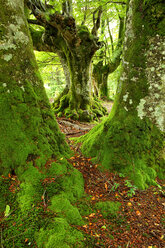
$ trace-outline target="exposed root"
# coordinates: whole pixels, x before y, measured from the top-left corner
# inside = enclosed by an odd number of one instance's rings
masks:
[[[64,117],[69,118],[70,118],[74,120],[84,121],[89,122],[93,120],[99,120],[97,119],[107,114],[107,110],[106,109],[101,103],[102,102],[97,99],[92,99],[90,104],[86,104],[85,106],[80,106],[82,105],[78,102],[73,104],[73,99],[71,102],[70,98],[69,93],[67,94],[62,94],[62,97],[60,98],[58,97],[53,104],[53,108],[58,117],[66,116]]]

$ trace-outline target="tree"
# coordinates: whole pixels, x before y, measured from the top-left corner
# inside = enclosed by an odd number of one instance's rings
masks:
[[[85,154],[95,157],[100,161],[105,169],[112,169],[126,173],[133,179],[136,185],[143,189],[148,185],[153,183],[157,172],[159,176],[163,176],[164,164],[165,156],[164,158],[163,143],[165,123],[164,114],[165,113],[164,94],[165,83],[164,78],[164,66],[162,65],[164,50],[164,6],[163,1],[159,0],[146,1],[142,0],[130,0],[129,3],[127,15],[125,40],[124,49],[123,66],[122,73],[118,85],[116,99],[112,110],[107,120],[97,126],[81,139],[83,143],[82,149]]]
[[[119,32],[118,37],[117,44],[114,49],[114,44],[113,39],[109,26],[109,20],[107,20],[107,24],[110,38],[111,42],[112,53],[110,57],[106,57],[104,53],[101,50],[101,54],[99,57],[99,62],[95,63],[93,67],[93,77],[95,82],[94,83],[96,86],[96,91],[95,93],[100,97],[98,98],[107,99],[109,98],[108,89],[108,78],[109,74],[113,73],[118,67],[121,61],[122,48],[122,44],[124,36],[124,18],[119,16],[119,21],[120,19],[119,28]],[[108,44],[106,44],[105,50],[108,50]]]
[[[18,165],[23,166],[28,161],[40,157],[40,162],[43,158],[44,161],[53,156],[56,157],[58,153],[62,153],[68,150],[64,138],[60,132],[50,107],[37,66],[34,55],[32,45],[23,15],[22,5],[15,9],[16,17],[11,17],[11,24],[7,26],[8,20],[6,17],[2,18],[1,30],[1,59],[0,67],[1,97],[1,110],[0,127],[1,125],[0,150],[1,172],[12,170],[16,169]],[[22,11],[16,20],[17,15],[17,11]],[[15,5],[8,10],[12,12]],[[2,13],[4,9],[1,9],[1,17],[3,17]],[[11,2],[8,7],[12,6]]]
[[[40,47],[38,48],[56,52],[61,59],[62,63],[68,67],[70,74],[69,86],[67,80],[67,85],[61,97],[55,102],[54,106],[55,110],[59,115],[64,114],[75,119],[90,120],[98,115],[102,115],[106,113],[106,111],[99,103],[92,99],[91,90],[91,61],[94,54],[101,46],[101,44],[98,40],[97,34],[100,24],[100,20],[102,12],[102,8],[98,7],[94,13],[93,26],[91,33],[85,25],[77,25],[69,10],[72,10],[71,6],[67,9],[68,1],[64,1],[63,6],[63,14],[53,11],[52,15],[44,4],[39,4],[39,1],[31,1],[27,0],[26,2],[29,9],[31,9],[37,20],[29,20],[29,23],[44,25],[44,30],[38,33],[32,30],[32,36],[35,47]],[[44,40],[45,49],[42,45]],[[68,75],[67,70],[64,74]]]
[[[1,247],[8,248],[13,246],[18,247],[25,247],[27,239],[30,246],[44,247],[69,247],[75,244],[81,247],[82,234],[70,226],[80,224],[82,219],[76,207],[72,206],[71,202],[75,202],[77,198],[82,196],[83,192],[83,180],[82,175],[69,164],[65,158],[70,152],[63,136],[58,127],[45,92],[41,78],[39,74],[28,29],[28,25],[24,13],[24,5],[23,0],[14,1],[10,0],[6,1],[0,0],[0,14],[1,18],[0,27],[0,131],[0,176],[0,196],[0,202],[1,230]],[[24,229],[20,229],[17,224],[22,222],[24,221]],[[11,193],[10,189],[11,185],[15,187]],[[46,210],[49,205],[49,211]]]

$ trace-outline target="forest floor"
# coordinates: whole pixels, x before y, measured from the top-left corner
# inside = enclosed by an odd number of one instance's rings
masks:
[[[83,200],[81,200],[77,203],[77,207],[81,207],[85,203],[87,207],[86,211],[83,216],[86,224],[82,226],[76,226],[76,228],[84,232],[87,238],[87,248],[89,241],[90,247],[121,248],[127,248],[131,247],[136,248],[154,248],[165,247],[165,235],[164,231],[165,223],[165,193],[162,188],[164,188],[163,182],[158,179],[157,180],[160,187],[152,186],[145,190],[139,190],[134,186],[131,183],[128,179],[121,174],[106,171],[102,173],[99,169],[100,165],[91,163],[91,158],[87,158],[83,156],[80,150],[80,144],[76,144],[68,138],[73,137],[77,137],[83,135],[91,129],[95,125],[93,124],[81,123],[77,121],[70,120],[63,118],[57,118],[61,131],[66,134],[67,140],[71,148],[74,152],[74,154],[68,161],[77,169],[82,173],[85,183],[85,191],[86,195]],[[116,202],[120,202],[120,208],[116,215],[107,215],[105,218],[105,212],[100,210],[96,209],[95,204],[98,202],[106,202],[104,201]],[[112,104],[108,105],[110,111]]]

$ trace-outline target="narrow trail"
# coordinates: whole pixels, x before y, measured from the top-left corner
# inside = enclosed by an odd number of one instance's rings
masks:
[[[82,214],[86,223],[82,226],[76,226],[77,229],[82,230],[84,234],[88,234],[87,243],[87,247],[124,248],[124,247],[143,248],[161,248],[165,247],[165,235],[164,231],[165,221],[165,194],[162,189],[153,186],[145,190],[137,190],[126,177],[121,174],[106,172],[101,172],[99,169],[100,165],[91,163],[91,158],[84,157],[81,153],[79,145],[75,145],[74,142],[69,140],[70,137],[77,137],[84,134],[90,130],[94,125],[79,122],[62,118],[57,118],[61,131],[66,134],[70,148],[74,151],[74,155],[68,161],[83,174],[85,185],[85,190],[86,196],[77,203],[77,207],[81,209],[82,207],[86,206]],[[105,218],[105,212],[96,208],[96,203],[105,201],[116,202],[120,202],[120,208],[114,215],[110,212]],[[164,189],[164,186],[160,180],[159,183]]]

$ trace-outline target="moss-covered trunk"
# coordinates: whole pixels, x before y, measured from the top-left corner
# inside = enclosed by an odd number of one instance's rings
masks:
[[[104,99],[108,99],[109,95],[108,90],[108,77],[110,73],[109,68],[109,64],[107,65],[103,65],[103,61],[102,61],[98,62],[98,63],[94,65],[93,73],[93,77],[96,85],[97,90],[96,94],[99,98]]]
[[[48,158],[55,157],[59,154],[67,150],[67,146],[54,118],[44,88],[43,83],[38,72],[37,66],[32,47],[32,45],[23,11],[23,7],[9,1],[4,4],[9,13],[11,12],[10,18],[5,15],[2,7],[0,11],[1,19],[1,30],[0,37],[1,41],[0,48],[0,89],[1,93],[0,98],[0,126],[1,130],[0,135],[0,151],[1,173],[22,166],[35,157],[43,164],[45,163]],[[15,11],[12,10],[15,6]]]
[[[81,233],[69,225],[81,224],[82,219],[77,208],[72,205],[83,193],[83,178],[81,174],[68,163],[64,156],[69,154],[70,151],[58,126],[51,109],[38,71],[31,40],[24,15],[24,7],[23,0],[0,0],[0,16],[1,20],[0,27],[0,197],[1,235],[1,247],[9,248],[13,246],[18,247],[24,247],[29,244],[32,247],[58,247],[58,248],[78,246],[82,247],[83,237]]]
[[[81,42],[74,46],[67,47],[63,40],[59,40],[59,45],[63,51],[63,64],[65,63],[64,72],[65,70],[69,79],[69,88],[67,83],[65,88],[61,95],[57,98],[53,104],[54,109],[58,116],[62,116],[63,115],[69,118],[78,119],[84,121],[90,121],[106,114],[106,109],[102,106],[100,102],[92,98],[91,79],[91,61],[94,54],[97,49],[93,43],[93,36],[91,39],[88,29],[80,26],[79,36],[79,40],[81,37]],[[56,53],[59,54],[59,58],[61,56],[59,52]],[[69,70],[69,75],[67,74]]]
[[[95,114],[92,110],[91,84],[91,58],[85,57],[85,54],[76,52],[73,51],[67,58],[67,63],[69,67],[70,75],[70,86],[65,94],[62,98],[56,100],[55,104],[54,104],[56,111],[58,115],[63,114],[68,117],[75,118],[73,119],[88,120],[86,121],[93,119]]]
[[[138,187],[145,188],[147,184],[153,183],[156,175],[155,170],[161,176],[163,176],[165,154],[163,150],[163,142],[165,125],[164,112],[165,114],[164,93],[165,86],[164,73],[164,67],[162,64],[164,53],[164,36],[163,25],[164,21],[163,10],[163,1],[154,1],[130,0],[128,9],[125,39],[123,65],[123,71],[118,85],[117,94],[113,108],[109,117],[105,122],[96,127],[82,139],[84,141],[82,149],[87,154],[95,157],[102,162],[103,167],[109,169],[113,169],[127,173],[134,181]]]

